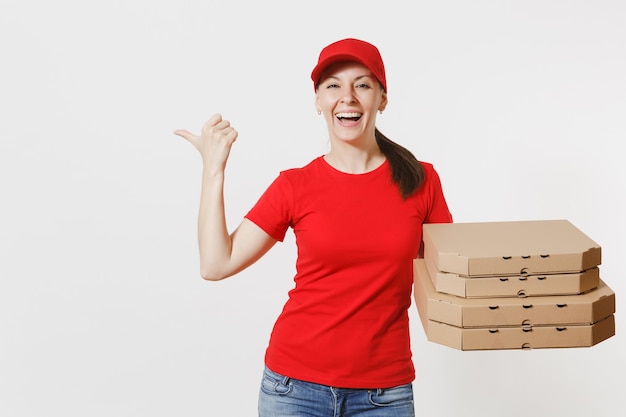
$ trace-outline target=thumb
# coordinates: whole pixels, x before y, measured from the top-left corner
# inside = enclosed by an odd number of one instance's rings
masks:
[[[174,134],[183,138],[192,143],[197,139],[196,135],[195,135],[188,131],[183,129],[178,129],[173,132]]]

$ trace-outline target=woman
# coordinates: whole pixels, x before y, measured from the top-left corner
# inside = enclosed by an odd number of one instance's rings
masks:
[[[274,326],[265,358],[265,368],[259,396],[259,415],[263,417],[296,416],[414,416],[412,382],[415,376],[410,347],[408,309],[411,304],[413,259],[419,256],[423,222],[452,222],[437,173],[431,164],[417,161],[409,151],[385,137],[376,127],[376,115],[384,110],[388,102],[385,69],[378,49],[370,43],[351,38],[338,41],[324,48],[311,75],[314,84],[316,109],[326,120],[331,147],[328,153],[315,159],[304,167],[283,171],[268,188],[232,234],[227,231],[223,198],[224,170],[231,147],[238,133],[219,114],[210,118],[199,137],[181,129],[175,133],[189,141],[200,151],[203,160],[202,191],[198,225],[201,273],[206,280],[218,280],[234,275],[255,262],[292,228],[298,245],[295,286]]]

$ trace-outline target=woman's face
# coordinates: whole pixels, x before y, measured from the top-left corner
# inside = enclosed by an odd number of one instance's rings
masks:
[[[344,62],[334,64],[328,67],[322,75],[316,93],[315,103],[317,110],[322,112],[326,120],[331,138],[347,141],[370,140],[374,138],[376,112],[383,111],[387,103],[387,96],[380,84],[368,68],[358,62]]]

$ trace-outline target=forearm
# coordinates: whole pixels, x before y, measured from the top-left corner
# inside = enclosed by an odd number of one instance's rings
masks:
[[[212,171],[204,167],[202,177],[202,187],[198,218],[198,240],[200,259],[200,272],[203,278],[209,280],[217,280],[227,277],[224,273],[231,258],[232,246],[231,238],[228,232],[226,222],[223,186],[224,188],[224,173]]]

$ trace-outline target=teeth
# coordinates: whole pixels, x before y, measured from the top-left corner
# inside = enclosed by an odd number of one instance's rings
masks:
[[[345,112],[347,113],[338,113],[337,112],[336,117],[341,118],[357,118],[361,116],[361,114],[359,113],[353,112],[349,113]]]

